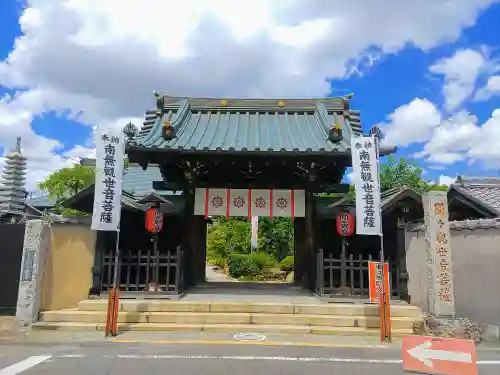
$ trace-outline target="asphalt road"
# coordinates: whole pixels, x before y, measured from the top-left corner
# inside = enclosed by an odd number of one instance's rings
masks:
[[[134,375],[158,374],[179,375],[197,374],[218,375],[224,374],[239,375],[257,374],[276,375],[293,374],[338,375],[398,375],[405,374],[402,370],[400,348],[345,348],[293,347],[254,345],[223,345],[116,343],[107,342],[99,343],[68,343],[62,345],[47,344],[27,345],[0,345],[0,375],[33,375],[37,374],[66,375],[70,374],[93,375],[105,374]],[[500,371],[500,351],[478,352],[479,375],[498,375]]]

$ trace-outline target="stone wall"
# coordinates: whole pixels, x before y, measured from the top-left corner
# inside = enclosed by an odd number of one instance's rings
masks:
[[[500,219],[489,219],[459,222],[450,222],[452,263],[454,279],[455,311],[455,317],[467,317],[488,325],[500,326]],[[407,269],[409,274],[408,288],[412,304],[421,307],[424,311],[428,311],[427,292],[427,282],[426,247],[423,228],[419,227],[408,228],[405,232]]]

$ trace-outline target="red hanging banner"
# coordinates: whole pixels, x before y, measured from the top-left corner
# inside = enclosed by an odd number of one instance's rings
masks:
[[[157,233],[161,231],[163,224],[163,213],[157,208],[149,208],[146,212],[146,222],[145,224],[147,231],[153,233]]]
[[[337,233],[341,236],[350,236],[353,234],[354,230],[354,217],[352,214],[348,213],[343,213],[339,215],[338,215],[336,219]]]
[[[248,219],[251,220],[252,216],[252,189],[248,189]]]
[[[270,212],[269,217],[272,221],[273,217],[273,208],[274,204],[273,197],[273,191],[271,188],[269,191],[269,204]]]
[[[204,213],[205,219],[208,219],[208,215],[209,209],[208,205],[209,197],[209,188],[206,188],[205,191],[205,207],[204,205],[205,210]]]
[[[228,187],[226,190],[226,219],[229,219],[230,215],[230,199],[231,201],[230,194],[230,190]]]
[[[291,217],[292,221],[294,221],[295,213],[295,190],[291,189],[293,190],[290,190],[291,194]]]

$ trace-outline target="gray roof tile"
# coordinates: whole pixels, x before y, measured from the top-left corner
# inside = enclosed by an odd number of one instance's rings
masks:
[[[449,223],[450,229],[461,230],[487,229],[493,228],[500,229],[500,218],[494,218],[492,219],[466,220],[462,221],[450,221]],[[418,224],[409,224],[406,228],[410,231],[425,231],[425,225],[420,223]]]
[[[41,195],[32,198],[28,197],[25,202],[25,203],[37,208],[49,208],[54,207],[55,203],[53,199],[50,199],[48,195]]]
[[[153,164],[149,164],[147,169],[143,170],[141,166],[131,162],[125,172],[123,183],[123,191],[128,193],[136,199],[141,199],[151,193],[155,193],[161,195],[178,195],[182,192],[175,193],[170,191],[157,191],[152,188],[153,181],[162,181],[163,179],[158,165]]]
[[[344,152],[350,148],[350,139],[352,135],[362,135],[362,130],[358,111],[351,111],[343,107],[348,104],[348,98],[331,98],[312,100],[284,100],[284,107],[279,107],[278,100],[264,99],[230,99],[227,106],[223,106],[220,99],[175,98],[161,95],[158,99],[158,110],[147,111],[144,125],[136,137],[137,146],[154,147],[169,149],[192,150],[290,152]],[[336,124],[342,124],[343,138],[338,144],[328,141],[328,132]],[[176,130],[177,137],[167,142],[162,136],[162,124],[168,120]]]
[[[496,177],[468,177],[458,176],[456,183],[451,185],[451,187],[461,193],[493,211],[496,212],[500,215],[500,178]]]

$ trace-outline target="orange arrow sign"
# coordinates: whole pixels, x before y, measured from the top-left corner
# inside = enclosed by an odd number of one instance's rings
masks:
[[[475,345],[472,340],[449,339],[421,336],[407,336],[403,338],[403,369],[406,371],[418,372],[439,375],[478,375],[477,369]]]

